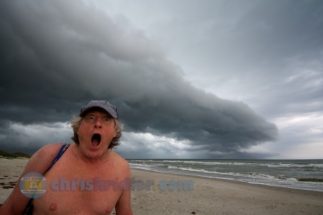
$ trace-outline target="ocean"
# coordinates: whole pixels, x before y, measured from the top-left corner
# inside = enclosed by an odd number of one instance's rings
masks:
[[[323,160],[128,160],[131,168],[151,171],[163,173],[169,173],[182,175],[186,175],[233,180],[255,184],[260,184],[264,185],[316,191],[323,192]]]

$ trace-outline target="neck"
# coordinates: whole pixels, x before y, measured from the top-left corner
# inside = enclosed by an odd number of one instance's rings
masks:
[[[74,152],[75,152],[75,156],[79,159],[85,163],[92,164],[90,163],[97,164],[107,160],[111,156],[112,150],[110,149],[108,149],[101,154],[97,156],[93,157],[89,156],[88,154],[84,153],[80,146],[81,145],[73,144],[76,146]]]

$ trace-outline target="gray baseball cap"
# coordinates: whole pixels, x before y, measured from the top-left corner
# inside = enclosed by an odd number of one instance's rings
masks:
[[[108,101],[104,100],[91,100],[88,104],[82,107],[79,116],[83,117],[82,116],[90,109],[95,108],[100,108],[104,110],[108,113],[114,118],[118,118],[118,116],[117,107],[109,103]]]

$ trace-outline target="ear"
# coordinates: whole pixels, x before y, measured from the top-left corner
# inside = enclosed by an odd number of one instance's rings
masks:
[[[114,125],[115,123],[114,128],[114,136],[113,137],[115,138],[117,134],[117,123],[115,119],[114,120]]]

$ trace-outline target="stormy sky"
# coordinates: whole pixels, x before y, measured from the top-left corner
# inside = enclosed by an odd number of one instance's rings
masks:
[[[82,106],[92,99],[105,99],[116,105],[125,128],[121,142],[116,151],[126,158],[203,158],[210,159],[227,158],[312,159],[323,158],[323,1],[284,0],[263,1],[249,0],[175,0],[138,1],[120,0],[83,1],[61,0],[53,1],[31,0],[20,1],[12,0],[1,0],[0,5],[0,97],[0,150],[32,153],[48,143],[71,142],[70,119],[78,114]]]

